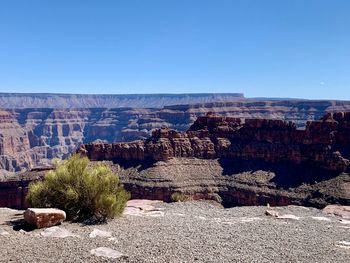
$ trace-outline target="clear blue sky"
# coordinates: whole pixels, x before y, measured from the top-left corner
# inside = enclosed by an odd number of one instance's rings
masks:
[[[350,1],[344,0],[181,0],[0,0],[0,92],[51,92],[74,93],[148,93],[243,92],[246,96],[322,98],[350,99]]]

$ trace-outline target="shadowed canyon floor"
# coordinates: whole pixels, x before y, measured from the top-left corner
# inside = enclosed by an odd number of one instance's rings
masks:
[[[264,215],[266,207],[240,207],[224,209],[217,205],[199,201],[180,203],[151,203],[155,209],[139,214],[128,211],[123,217],[115,219],[103,225],[89,226],[66,222],[59,226],[49,229],[26,232],[22,230],[18,231],[13,230],[13,222],[23,216],[19,210],[0,209],[0,240],[2,244],[0,248],[1,262],[160,262],[334,262],[350,262],[350,221],[331,216],[326,216],[319,209],[291,206],[274,208],[279,214],[285,216],[280,219]]]
[[[346,205],[350,205],[350,177],[347,173],[326,179],[315,178],[307,183],[305,179],[308,174],[287,173],[286,170],[281,174],[266,170],[247,168],[245,172],[227,173],[219,160],[207,160],[191,158],[173,158],[165,162],[161,160],[149,167],[131,167],[127,169],[122,169],[114,165],[120,176],[125,188],[131,193],[133,198],[138,198],[157,199],[171,202],[173,193],[178,193],[190,199],[207,199],[222,203],[226,207],[245,205],[265,205],[268,203],[272,205],[287,205],[291,204],[312,206],[322,208],[329,204],[337,203]],[[285,181],[287,176],[291,177],[288,185]]]

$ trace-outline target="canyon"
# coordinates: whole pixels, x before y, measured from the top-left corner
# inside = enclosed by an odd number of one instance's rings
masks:
[[[108,143],[100,141],[80,145],[77,151],[86,156],[93,162],[103,162],[108,165],[118,174],[123,185],[131,194],[132,198],[152,199],[165,201],[206,199],[220,203],[226,207],[245,205],[265,205],[269,204],[273,206],[296,205],[310,206],[321,208],[329,204],[350,205],[350,178],[349,174],[350,160],[350,112],[326,113],[320,120],[306,122],[305,127],[300,129],[295,122],[273,119],[224,117],[213,113],[198,117],[188,129],[182,132],[167,128],[154,129],[150,137],[136,141]],[[27,206],[25,198],[30,182],[43,179],[50,167],[43,167],[13,175],[4,176],[0,184],[0,206],[23,208]]]
[[[182,199],[207,199],[217,201],[228,207],[239,205],[288,205],[292,204],[322,207],[331,203],[350,204],[350,178],[348,174],[350,165],[350,112],[327,113],[321,120],[307,122],[305,129],[298,129],[295,123],[288,121],[268,119],[246,119],[218,116],[211,113],[197,119],[186,132],[180,132],[166,128],[155,130],[150,138],[132,142],[107,144],[99,142],[81,145],[79,152],[94,161],[109,161],[117,170],[126,189],[131,192],[133,198],[144,198],[171,201],[175,194]]]
[[[124,141],[130,141],[149,138],[154,129],[165,127],[179,131],[185,131],[193,124],[197,117],[210,112],[223,116],[231,116],[237,118],[254,118],[277,119],[289,121],[293,121],[298,128],[305,127],[307,121],[320,119],[327,112],[345,111],[350,110],[350,101],[277,100],[262,100],[246,99],[234,94],[230,97],[219,94],[215,96],[209,95],[198,95],[203,102],[194,104],[168,105],[158,108],[150,108],[149,101],[145,99],[141,102],[135,103],[127,103],[130,107],[102,108],[88,108],[88,106],[95,105],[101,106],[97,99],[89,101],[83,100],[76,104],[72,104],[74,96],[68,100],[54,105],[62,107],[56,108],[46,108],[47,102],[29,103],[22,99],[19,104],[12,101],[17,108],[4,108],[0,110],[0,175],[4,176],[10,173],[51,166],[52,159],[57,158],[64,159],[77,150],[80,145],[96,141],[110,143]],[[190,98],[193,103],[197,97],[187,94],[183,99],[179,98],[174,101],[184,103]],[[153,96],[152,101],[163,101],[161,105],[175,102],[167,101],[160,96]],[[0,103],[4,107],[10,105],[9,96],[0,96],[4,102]],[[63,108],[67,105],[80,106],[86,102],[86,108]],[[37,108],[21,108],[28,105],[37,106]],[[35,101],[36,96],[32,96],[30,101]]]

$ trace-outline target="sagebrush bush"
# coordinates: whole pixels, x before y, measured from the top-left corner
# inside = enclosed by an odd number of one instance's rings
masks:
[[[184,194],[179,192],[176,192],[171,195],[171,200],[174,202],[182,202],[189,201],[190,199],[190,197]]]
[[[96,221],[104,221],[109,218],[112,218],[122,213],[126,203],[130,196],[123,188],[120,184],[119,178],[108,166],[101,164],[91,165],[88,158],[78,155],[74,155],[66,161],[56,163],[56,169],[49,172],[46,176],[43,181],[30,183],[27,198],[28,203],[33,207],[53,207],[61,209],[65,211],[69,220],[77,221],[81,221],[89,219]]]

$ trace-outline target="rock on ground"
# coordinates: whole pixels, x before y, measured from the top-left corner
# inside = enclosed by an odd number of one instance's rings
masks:
[[[42,228],[54,226],[63,222],[66,218],[66,213],[63,211],[58,209],[50,208],[28,208],[24,213],[24,220],[29,224],[37,228]]]
[[[327,205],[323,210],[324,213],[329,215],[333,215],[341,217],[345,219],[350,219],[350,206],[332,205]]]
[[[109,258],[113,258],[114,259],[119,258],[124,256],[123,254],[117,251],[107,247],[98,247],[100,248],[93,249],[91,250],[91,254],[101,257]]]
[[[73,237],[77,237],[79,236],[72,233],[72,232],[64,228],[58,227],[59,226],[56,226],[48,228],[41,232],[41,236],[45,237],[60,238]]]
[[[103,237],[112,237],[112,233],[108,231],[98,230],[100,229],[94,229],[89,235],[90,238]]]

